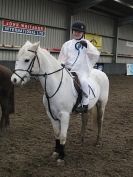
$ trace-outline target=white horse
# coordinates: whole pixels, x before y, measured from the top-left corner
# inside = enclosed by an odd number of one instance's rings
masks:
[[[16,85],[21,85],[25,84],[29,81],[31,76],[37,76],[39,79],[44,90],[43,102],[47,112],[48,116],[50,119],[54,130],[55,140],[55,150],[52,155],[57,157],[58,154],[57,162],[62,162],[64,159],[64,149],[66,141],[69,124],[70,115],[75,104],[78,96],[77,92],[74,86],[73,79],[70,74],[65,68],[61,66],[61,63],[50,54],[47,50],[40,48],[39,42],[33,44],[27,41],[18,52],[14,73],[11,78],[12,83]],[[95,96],[90,101],[89,106],[89,110],[97,104],[97,110],[98,114],[97,118],[98,126],[98,130],[97,143],[99,143],[101,136],[102,130],[102,126],[104,115],[106,105],[108,100],[109,88],[109,82],[108,78],[105,73],[101,71],[93,68],[90,74],[90,79],[93,84]],[[83,123],[85,120],[85,116],[83,116]],[[82,132],[84,132],[83,129],[82,127]],[[87,113],[83,115],[88,115]]]

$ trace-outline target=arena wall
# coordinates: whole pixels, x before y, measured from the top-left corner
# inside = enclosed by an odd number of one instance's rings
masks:
[[[72,14],[71,10],[66,4],[58,3],[53,1],[41,0],[22,0],[0,0],[0,6],[2,7],[0,13],[0,24],[1,28],[0,33],[0,62],[5,63],[9,66],[13,67],[15,65],[9,63],[14,63],[16,59],[16,55],[20,47],[28,40],[32,42],[40,41],[42,47],[48,49],[57,59],[61,47],[63,43],[71,38],[71,34],[70,27],[73,21],[78,20],[85,21],[87,28],[87,35],[97,36],[101,39],[101,43],[99,49],[101,52],[100,60],[99,63],[103,63],[105,72],[113,74],[114,65],[117,68],[114,73],[124,73],[123,66],[126,67],[126,63],[133,63],[133,35],[132,33],[133,29],[133,25],[129,25],[119,26],[117,19],[113,16],[99,12],[90,10],[81,11],[76,14]],[[45,36],[32,35],[28,35],[24,33],[18,34],[20,33],[13,32],[3,31],[3,21],[6,20],[13,21],[16,23],[24,23],[28,25],[33,25],[40,26],[45,28]]]

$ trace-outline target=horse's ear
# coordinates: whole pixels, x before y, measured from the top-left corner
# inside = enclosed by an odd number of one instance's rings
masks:
[[[30,50],[34,51],[38,51],[37,50],[40,44],[40,41],[39,41],[35,43],[30,47]]]
[[[27,40],[25,43],[25,45],[27,45],[31,44],[31,42]]]

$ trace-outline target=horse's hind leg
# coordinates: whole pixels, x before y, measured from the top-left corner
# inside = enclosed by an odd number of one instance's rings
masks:
[[[90,111],[89,113],[85,113],[81,114],[81,119],[82,123],[81,128],[81,142],[83,143],[84,142],[84,138],[87,124],[88,123],[88,119],[90,114]]]
[[[96,105],[97,107],[97,119],[98,129],[98,133],[97,138],[96,145],[100,145],[102,137],[102,128],[104,116],[105,108],[106,104],[100,101],[98,101]]]
[[[88,129],[93,130],[94,126],[93,128],[94,124],[93,126],[96,116],[97,118],[97,107],[95,106],[89,110],[88,113],[85,113],[81,115],[82,124],[81,129],[81,138],[82,144],[84,142],[84,138],[87,125],[89,119],[90,124],[90,128]]]
[[[4,128],[8,127],[10,123],[9,116],[9,108],[6,100],[4,100],[2,104],[1,102],[1,108],[2,114],[1,118],[0,125],[1,130]]]

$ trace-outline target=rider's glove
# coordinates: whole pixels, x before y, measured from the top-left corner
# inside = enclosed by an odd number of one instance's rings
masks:
[[[83,47],[87,48],[87,42],[83,40],[81,40],[80,43]]]
[[[61,65],[64,69],[65,68],[65,64],[62,63]]]

